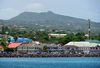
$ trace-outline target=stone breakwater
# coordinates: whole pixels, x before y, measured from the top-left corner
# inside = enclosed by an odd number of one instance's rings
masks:
[[[0,54],[0,58],[7,57],[11,58],[12,57],[100,57],[100,54],[96,55],[98,54]]]

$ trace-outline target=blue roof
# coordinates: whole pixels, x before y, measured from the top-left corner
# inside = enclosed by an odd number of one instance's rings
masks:
[[[11,43],[23,43],[32,42],[32,39],[26,38],[18,38],[16,42],[15,42],[14,38],[11,38]]]
[[[84,42],[96,43],[100,43],[100,41],[96,40],[87,40]]]

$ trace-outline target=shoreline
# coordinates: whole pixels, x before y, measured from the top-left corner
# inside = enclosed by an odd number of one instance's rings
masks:
[[[0,58],[7,58],[5,57],[9,58],[13,58],[13,57],[17,58],[24,57],[28,58],[37,57],[100,57],[100,54],[96,55],[98,54],[85,54],[87,55],[81,54],[0,54]]]

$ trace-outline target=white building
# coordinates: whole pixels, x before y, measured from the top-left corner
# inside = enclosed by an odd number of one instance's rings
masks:
[[[81,41],[83,42],[70,42],[64,45],[68,46],[66,45],[70,46],[68,45],[74,45],[78,47],[78,53],[91,54],[89,53],[94,51],[90,49],[92,48],[90,47],[97,47],[95,46],[100,45],[99,43],[95,43],[85,42]]]
[[[49,36],[56,37],[63,37],[67,35],[68,34],[49,34]]]

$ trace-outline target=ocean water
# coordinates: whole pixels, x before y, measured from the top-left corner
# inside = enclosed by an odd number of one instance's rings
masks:
[[[54,57],[56,58],[49,57],[47,58],[0,58],[0,68],[100,68],[100,58],[98,57],[99,58],[95,57],[72,57],[62,58],[64,57],[60,58],[61,57],[58,58]]]

